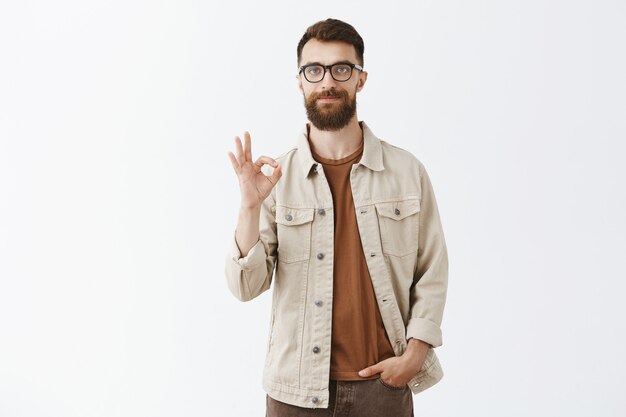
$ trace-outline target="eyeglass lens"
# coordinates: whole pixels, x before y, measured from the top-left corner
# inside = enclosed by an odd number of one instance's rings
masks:
[[[334,64],[330,69],[331,76],[337,81],[346,81],[350,78],[352,73],[352,69],[349,65],[341,64]],[[325,74],[325,68],[320,65],[315,65],[307,67],[304,71],[305,78],[310,82],[318,82],[322,80]]]

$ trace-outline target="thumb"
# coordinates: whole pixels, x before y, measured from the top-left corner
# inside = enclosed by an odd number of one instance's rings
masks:
[[[380,362],[376,364],[371,366],[360,371],[359,372],[359,376],[364,377],[368,377],[382,372],[383,370]]]

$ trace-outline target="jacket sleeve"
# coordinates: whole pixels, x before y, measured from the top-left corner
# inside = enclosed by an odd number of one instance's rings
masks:
[[[415,338],[428,343],[434,347],[442,346],[441,322],[446,299],[448,278],[448,257],[446,245],[435,197],[430,179],[421,162],[419,168],[421,188],[421,196],[419,218],[419,244],[416,265],[410,295],[410,311],[406,331],[406,339]]]
[[[251,300],[270,288],[275,266],[277,251],[277,239],[275,217],[275,201],[272,193],[263,203],[261,209],[259,226],[260,238],[244,258],[242,257],[233,232],[232,239],[230,239],[225,268],[228,286],[233,295],[242,302]]]

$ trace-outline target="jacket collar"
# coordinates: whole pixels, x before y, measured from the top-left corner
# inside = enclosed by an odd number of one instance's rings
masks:
[[[378,139],[363,120],[359,123],[363,131],[364,141],[363,153],[358,163],[374,171],[379,171],[384,170],[382,147],[379,137]],[[303,174],[306,178],[318,163],[312,156],[308,139],[308,130],[306,124],[298,138],[297,146],[298,154]]]

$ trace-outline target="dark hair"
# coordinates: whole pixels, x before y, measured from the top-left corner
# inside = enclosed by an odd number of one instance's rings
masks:
[[[297,51],[298,66],[300,62],[302,50],[304,46],[309,40],[314,39],[322,41],[340,41],[350,44],[354,46],[359,64],[363,66],[364,44],[363,40],[354,27],[347,23],[336,19],[329,18],[318,22],[308,27],[298,44]]]

